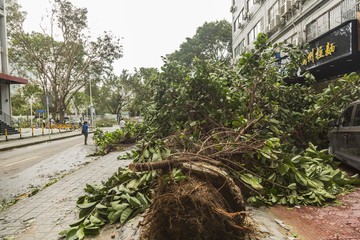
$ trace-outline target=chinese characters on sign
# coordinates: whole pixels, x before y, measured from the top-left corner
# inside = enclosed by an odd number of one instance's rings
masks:
[[[321,46],[320,46],[315,49],[316,48],[312,48],[310,52],[304,60],[303,59],[302,65],[306,66],[307,65],[310,63],[315,63],[315,61],[325,57],[330,56],[335,52],[335,47],[334,43],[330,43],[328,41],[325,47]]]

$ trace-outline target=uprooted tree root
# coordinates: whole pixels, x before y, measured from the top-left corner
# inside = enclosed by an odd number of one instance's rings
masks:
[[[232,179],[222,173],[219,168],[203,163],[185,163],[178,165],[186,174],[189,178],[180,182],[171,181],[166,184],[160,180],[158,187],[155,191],[157,193],[153,198],[153,202],[143,222],[143,230],[140,239],[144,240],[157,239],[246,239],[253,229],[246,220],[246,216],[245,207],[240,189],[235,184]],[[132,168],[135,169],[133,164]]]
[[[244,212],[229,214],[230,210],[225,200],[213,185],[207,184],[195,177],[188,180],[177,183],[173,183],[160,187],[158,193],[144,221],[144,229],[140,239],[144,240],[151,239],[241,239],[248,229],[243,226],[243,218]]]

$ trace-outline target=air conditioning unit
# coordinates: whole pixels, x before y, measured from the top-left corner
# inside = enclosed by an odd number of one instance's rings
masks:
[[[253,3],[256,4],[261,4],[262,0],[253,0]]]
[[[238,23],[238,28],[241,29],[244,27],[242,23]]]
[[[236,6],[231,6],[230,11],[232,13],[234,13],[236,10]]]

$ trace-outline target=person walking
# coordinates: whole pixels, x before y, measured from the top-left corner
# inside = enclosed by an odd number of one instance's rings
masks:
[[[122,119],[121,118],[120,124],[120,128],[124,128],[125,126],[125,121]]]
[[[82,128],[82,118],[80,118],[78,122],[80,128],[81,126]]]
[[[84,135],[85,145],[87,145],[88,131],[88,126],[87,121],[84,121],[84,124],[82,126],[82,132]]]

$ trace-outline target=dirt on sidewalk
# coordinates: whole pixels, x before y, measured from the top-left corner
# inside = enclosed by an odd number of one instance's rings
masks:
[[[279,219],[281,220],[291,228],[291,231],[298,234],[299,239],[304,240],[360,240],[360,188],[356,188],[355,191],[340,197],[334,202],[324,207],[304,206],[300,206],[292,208],[288,208],[278,205],[271,208],[271,212]]]

